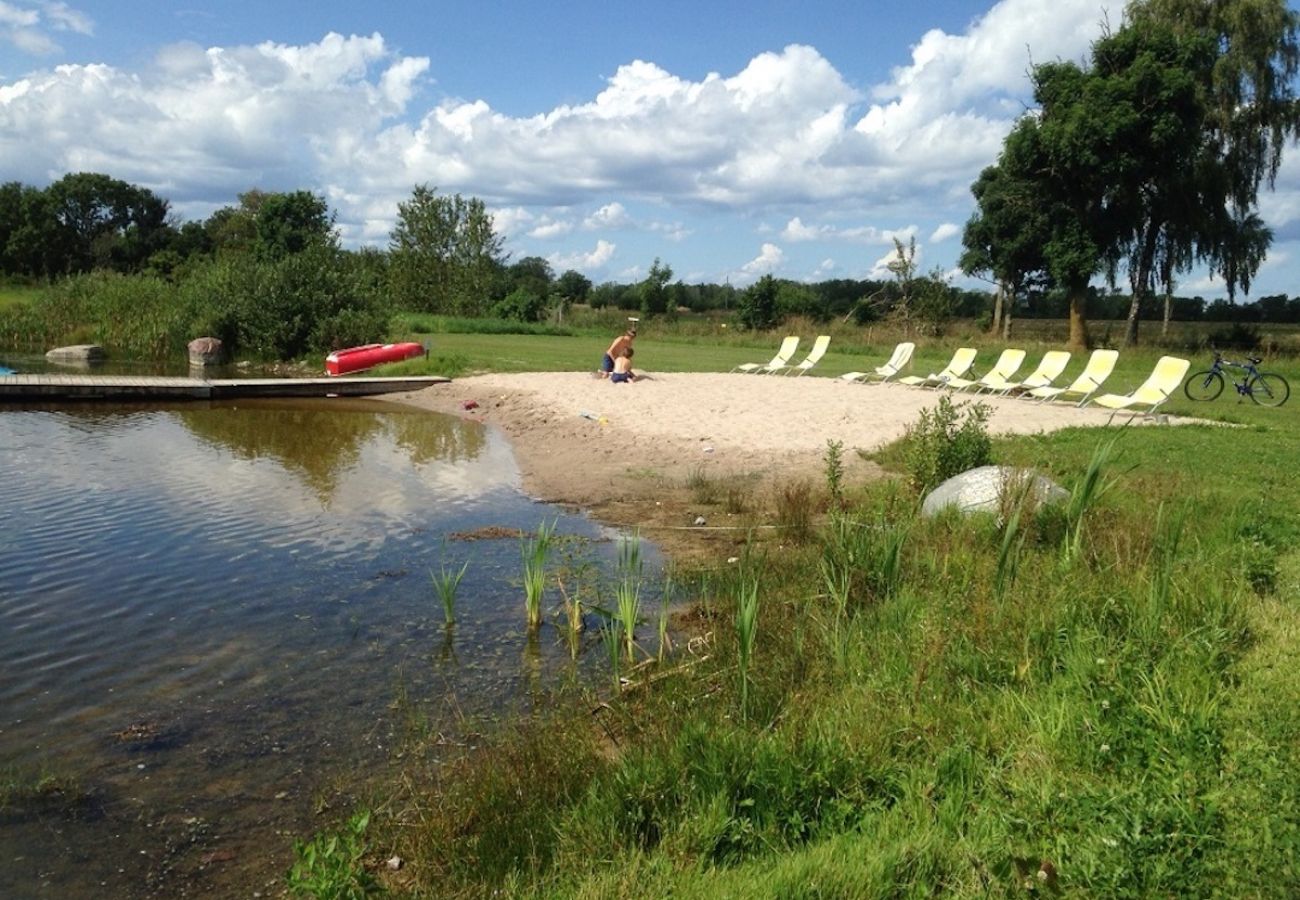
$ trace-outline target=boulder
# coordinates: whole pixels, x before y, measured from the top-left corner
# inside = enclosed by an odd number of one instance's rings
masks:
[[[922,515],[932,516],[949,507],[955,507],[963,513],[981,512],[998,513],[1001,508],[1001,495],[1008,484],[1014,487],[1020,483],[1019,479],[1031,479],[1030,490],[1035,491],[1037,504],[1041,505],[1067,501],[1070,495],[1065,489],[1046,477],[1031,470],[1008,466],[989,465],[975,468],[952,477],[936,487],[925,498],[922,505]]]
[[[82,344],[55,348],[48,351],[45,355],[46,359],[53,362],[65,363],[84,364],[101,361],[106,358],[106,352],[102,346],[93,344]]]
[[[220,364],[224,359],[224,346],[222,340],[212,337],[201,337],[193,339],[187,346],[189,365],[200,367]]]

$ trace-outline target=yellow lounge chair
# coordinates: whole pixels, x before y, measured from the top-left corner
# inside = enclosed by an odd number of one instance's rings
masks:
[[[784,338],[775,356],[767,363],[749,363],[738,365],[730,371],[734,372],[752,373],[761,372],[766,373],[785,367],[794,353],[800,340],[798,336],[791,335]]]
[[[1000,355],[993,367],[989,372],[977,379],[970,379],[958,377],[948,379],[943,385],[953,389],[962,390],[973,387],[977,389],[987,387],[991,378],[1002,383],[1018,370],[1026,355],[1025,350],[1015,349],[1005,349]]]
[[[888,361],[883,365],[866,372],[848,372],[839,377],[845,381],[867,383],[877,379],[881,383],[887,382],[909,364],[916,345],[912,342],[902,342],[897,345]]]
[[[1151,416],[1180,386],[1190,366],[1189,360],[1165,355],[1159,359],[1151,375],[1131,394],[1107,394],[1096,397],[1091,402],[1112,410],[1111,419],[1119,411],[1142,406],[1149,407],[1144,411],[1134,410],[1134,418],[1138,415]]]
[[[977,354],[977,350],[973,348],[959,348],[945,368],[938,373],[932,373],[926,376],[909,376],[897,379],[897,382],[914,386],[923,386],[943,383],[952,378],[962,377],[970,371]]]
[[[1053,381],[1062,374],[1072,355],[1067,351],[1047,351],[1038,366],[1031,374],[1020,381],[996,380],[990,377],[985,380],[989,382],[983,387],[997,393],[1007,393],[1013,390],[1029,390],[1035,388],[1050,386]]]
[[[1023,395],[1045,401],[1072,395],[1079,395],[1080,399],[1077,405],[1083,406],[1112,372],[1117,360],[1118,352],[1110,349],[1101,349],[1093,351],[1081,374],[1067,387],[1039,387],[1029,390]]]
[[[827,335],[821,335],[816,338],[813,346],[805,359],[796,365],[789,365],[780,367],[772,372],[781,371],[785,374],[792,374],[799,377],[815,366],[826,352],[831,338]]]

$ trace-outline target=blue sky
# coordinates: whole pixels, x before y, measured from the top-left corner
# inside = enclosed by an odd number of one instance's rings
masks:
[[[417,183],[483,198],[513,258],[543,256],[560,272],[573,267],[597,281],[640,279],[657,256],[685,280],[748,284],[764,273],[802,280],[881,277],[896,236],[917,241],[921,267],[952,270],[959,253],[961,227],[973,210],[968,185],[997,156],[1003,138],[1029,101],[1028,69],[1034,61],[1083,58],[1106,21],[1120,22],[1123,0],[945,0],[921,4],[826,0],[806,2],[496,3],[205,2],[0,0],[0,178],[43,186],[68,171],[96,171],[149,187],[169,200],[181,218],[202,218],[250,188],[315,191],[327,199],[348,245],[385,245],[398,207]],[[1290,155],[1262,211],[1279,236],[1251,294],[1299,293],[1300,169]],[[1179,291],[1218,297],[1222,287],[1192,272]]]

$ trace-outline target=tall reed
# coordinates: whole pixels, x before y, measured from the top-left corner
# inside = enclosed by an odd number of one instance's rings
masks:
[[[634,662],[635,643],[634,636],[635,628],[639,620],[641,602],[640,597],[643,575],[639,534],[621,540],[618,564],[618,580],[615,589],[617,616],[624,635],[628,662]]]
[[[746,574],[741,577],[737,590],[737,604],[735,624],[738,643],[738,667],[741,689],[741,720],[746,721],[750,678],[750,666],[757,634],[757,620],[759,608],[758,579],[756,575]]]
[[[672,571],[670,568],[665,574],[661,592],[658,625],[658,660],[661,664],[671,649],[671,643],[668,633],[669,610],[675,590],[675,579]]]
[[[450,626],[455,623],[455,609],[459,585],[467,571],[468,565],[468,559],[462,566],[458,572],[447,568],[444,563],[440,563],[440,569],[438,573],[430,572],[431,578],[442,603],[446,625]]]
[[[1018,571],[1021,552],[1025,542],[1025,535],[1021,532],[1020,523],[1022,508],[1016,506],[1004,526],[995,572],[994,592],[1000,599],[1008,588],[1014,584]]]
[[[622,685],[620,666],[622,648],[621,621],[614,617],[609,617],[601,631],[601,636],[609,659],[611,676],[613,680],[613,685],[616,692],[620,690]]]
[[[540,522],[535,536],[521,540],[521,552],[523,560],[526,620],[529,628],[539,628],[542,622],[542,605],[545,581],[545,568],[552,538],[558,519],[549,525],[544,521]]]
[[[1065,510],[1066,526],[1062,554],[1063,562],[1068,565],[1074,562],[1082,552],[1082,535],[1085,516],[1095,504],[1115,483],[1115,479],[1106,477],[1105,473],[1116,454],[1115,448],[1119,435],[1100,443],[1095,448],[1084,476],[1075,483]]]

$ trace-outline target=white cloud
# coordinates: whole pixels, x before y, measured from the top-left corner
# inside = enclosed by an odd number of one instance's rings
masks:
[[[38,0],[34,2],[15,3],[0,0],[0,42],[9,42],[28,55],[47,56],[60,52],[61,48],[49,32],[73,32],[85,35],[93,34],[93,22],[88,16],[70,7],[66,3],[49,0]]]
[[[952,223],[945,222],[938,226],[932,233],[929,239],[929,243],[942,243],[960,234],[961,232],[961,227]]]
[[[878,229],[873,226],[863,226],[844,228],[829,225],[811,226],[804,223],[797,215],[789,221],[780,233],[782,239],[792,242],[825,241],[831,240],[872,245],[877,244],[892,245],[895,238],[906,242],[916,235],[920,229],[915,225],[910,225],[900,229]]]
[[[569,234],[573,229],[573,222],[564,220],[552,220],[548,217],[543,217],[540,223],[529,231],[528,235],[533,238],[544,240],[557,238]]]
[[[603,239],[598,239],[594,249],[587,253],[559,254],[552,254],[546,258],[556,272],[561,272],[571,269],[584,273],[601,270],[613,259],[617,249],[616,245]]]
[[[838,224],[868,208],[902,218],[919,203],[957,205],[935,217],[955,221],[970,205],[968,185],[996,153],[1029,92],[1026,72],[1032,59],[1078,58],[1100,30],[1098,0],[1003,0],[959,35],[929,32],[913,48],[911,61],[865,96],[814,48],[797,44],[756,56],[738,72],[686,80],[645,59],[621,65],[591,99],[525,116],[506,115],[482,100],[445,99],[430,108],[415,105],[430,77],[430,60],[396,53],[382,37],[328,34],[316,43],[202,48],[188,43],[161,48],[152,66],[138,71],[103,65],[64,65],[0,83],[0,169],[7,177],[39,185],[70,171],[103,171],[166,195],[180,214],[223,206],[248,187],[313,189],[329,197],[349,240],[382,240],[415,183],[480,197],[495,211],[497,226],[509,237],[556,238],[575,207],[595,208],[569,227],[590,230],[636,229],[666,240],[682,240],[696,230],[671,211],[660,221],[638,221],[629,211],[638,200],[663,206],[789,216],[780,242],[838,241],[883,246],[918,233],[918,225],[896,230]],[[41,35],[91,27],[67,4],[0,2],[0,41],[25,28]]]
[[[631,218],[622,203],[612,202],[602,206],[584,220],[583,228],[587,230],[606,229],[615,229],[629,227],[632,223]]]
[[[739,268],[736,280],[740,283],[752,282],[763,275],[772,273],[779,269],[785,258],[784,251],[778,246],[769,242],[764,242],[761,246],[759,255]]]

